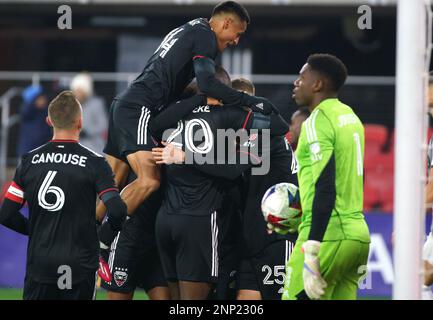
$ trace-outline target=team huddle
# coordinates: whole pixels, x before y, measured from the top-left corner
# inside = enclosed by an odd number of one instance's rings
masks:
[[[356,299],[358,281],[365,274],[370,242],[369,231],[363,216],[363,173],[364,131],[362,123],[351,108],[338,100],[338,92],[347,77],[346,67],[337,57],[327,54],[310,55],[294,84],[293,97],[300,109],[292,117],[290,128],[292,140],[285,139],[290,127],[269,100],[255,95],[254,83],[242,78],[232,80],[227,72],[215,63],[216,56],[229,46],[236,45],[250,22],[249,14],[243,6],[233,1],[227,1],[215,6],[210,19],[197,18],[171,31],[152,55],[142,72],[125,91],[115,97],[111,106],[105,158],[78,144],[83,117],[81,107],[71,92],[63,91],[49,104],[48,119],[54,133],[51,141],[23,156],[0,212],[0,223],[29,237],[24,299],[93,299],[97,271],[111,300],[132,300],[136,287],[144,288],[150,299],[276,299]],[[268,189],[280,183],[290,183],[299,187],[302,221],[297,230],[286,230],[279,220],[265,221],[260,202]],[[60,266],[67,266],[72,270],[71,284],[67,289],[58,285]],[[19,211],[26,201],[30,207],[28,220]]]

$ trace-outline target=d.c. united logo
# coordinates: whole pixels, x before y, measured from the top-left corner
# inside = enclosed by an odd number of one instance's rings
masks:
[[[117,286],[120,287],[126,282],[128,275],[125,269],[120,269],[122,270],[117,270],[115,271],[113,276]]]

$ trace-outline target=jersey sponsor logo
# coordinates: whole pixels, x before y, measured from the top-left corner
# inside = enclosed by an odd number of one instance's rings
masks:
[[[210,112],[210,108],[207,104],[206,106],[200,106],[194,109],[193,112],[194,113],[205,112],[209,113]]]
[[[358,123],[358,119],[356,115],[351,113],[352,114],[347,114],[338,116],[338,125],[339,127],[343,127],[349,125],[356,124]]]
[[[51,185],[58,171],[48,171],[48,172],[39,190],[38,195],[38,200],[39,204],[42,208],[52,212],[59,211],[63,206],[65,202],[65,195],[62,189],[56,186]],[[45,197],[49,194],[53,194],[55,197],[55,203],[49,203]]]
[[[155,51],[155,55],[157,52],[161,50],[160,54],[158,55],[162,58],[166,57],[165,56],[172,47],[177,42],[178,38],[174,38],[177,34],[184,30],[183,28],[177,28],[173,30],[163,39],[163,40],[160,45]]]
[[[116,270],[114,273],[114,279],[117,286],[120,287],[125,283],[128,277],[128,269],[126,268],[120,268],[116,267],[115,270]]]
[[[244,147],[248,147],[250,148],[255,147],[256,144],[252,142],[255,141],[257,139],[258,135],[259,134],[252,134],[248,137],[248,141],[247,141],[244,143],[243,144]]]
[[[86,163],[87,157],[78,155],[77,154],[55,153],[49,153],[45,154],[43,153],[41,154],[35,154],[32,158],[31,163],[33,164],[46,163],[61,163],[81,166],[82,167],[86,167]]]

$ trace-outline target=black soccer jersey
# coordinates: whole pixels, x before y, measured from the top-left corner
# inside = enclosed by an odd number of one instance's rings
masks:
[[[298,185],[296,173],[297,168],[292,149],[285,136],[272,136],[270,143],[270,166],[268,174],[264,175],[257,175],[245,174],[246,180],[246,201],[244,212],[242,217],[243,231],[243,235],[246,251],[243,253],[247,256],[251,256],[257,253],[261,250],[268,244],[279,239],[286,239],[294,242],[298,238],[296,234],[279,235],[274,232],[271,235],[267,234],[267,227],[261,209],[261,200],[268,188],[278,183],[286,182]]]
[[[167,180],[167,185],[162,207],[168,214],[209,215],[221,207],[221,202],[225,191],[221,180],[200,171],[201,167],[200,165],[181,164],[181,165],[172,164],[167,166],[166,170]],[[252,119],[251,113],[235,107],[214,107],[205,105],[203,106],[198,106],[190,115],[179,121],[178,126],[167,139],[168,142],[172,142],[185,149],[187,153],[191,154],[210,155],[207,159],[216,159],[218,154],[217,149],[217,143],[224,143],[217,140],[217,129],[232,129],[237,130],[243,128],[249,129]],[[198,141],[194,141],[194,137],[200,137]]]
[[[216,37],[214,33],[211,29],[207,20],[203,18],[198,18],[187,23],[171,31],[164,39],[149,60],[142,72],[131,84],[125,91],[115,98],[143,106],[145,106],[153,111],[169,104],[168,103],[177,99],[191,80],[195,77],[193,63],[194,59],[200,57],[206,57],[213,60],[218,56],[218,51]]]
[[[95,220],[95,214],[96,196],[115,189],[113,174],[108,164],[104,158],[74,141],[60,140],[54,140],[24,155],[20,164],[16,171],[12,186],[6,195],[9,199],[19,203],[27,202],[29,206],[29,239],[27,255],[27,277],[38,282],[54,283],[62,275],[58,273],[60,266],[69,266],[72,271],[72,283],[79,282],[98,268],[98,241]]]

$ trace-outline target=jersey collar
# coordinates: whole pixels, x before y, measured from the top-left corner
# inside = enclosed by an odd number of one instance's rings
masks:
[[[62,139],[54,139],[50,140],[50,142],[59,143],[78,143],[78,140],[74,140]]]
[[[324,100],[315,108],[319,108],[319,107],[323,109],[324,108],[325,108],[330,105],[334,105],[335,103],[339,102],[339,99],[337,98],[329,98]]]

